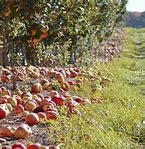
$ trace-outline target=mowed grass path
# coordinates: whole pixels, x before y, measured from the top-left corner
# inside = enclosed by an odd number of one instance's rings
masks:
[[[62,148],[67,149],[129,149],[144,148],[145,140],[145,121],[144,123],[145,115],[145,29],[124,29],[125,34],[126,36],[123,42],[123,49],[124,49],[119,58],[107,64],[98,64],[93,70],[97,72],[101,72],[101,77],[104,76],[111,80],[105,87],[101,88],[98,80],[94,81],[88,81],[79,89],[72,90],[76,94],[85,96],[89,98],[95,98],[99,97],[102,101],[101,105],[98,103],[91,105],[87,105],[80,108],[80,116],[77,115],[70,118],[67,118],[64,113],[54,122],[49,125],[50,129],[50,140],[54,143],[62,143]],[[96,91],[92,93],[91,86],[92,84],[96,84]]]

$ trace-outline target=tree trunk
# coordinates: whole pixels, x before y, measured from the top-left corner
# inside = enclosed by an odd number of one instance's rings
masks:
[[[9,60],[7,53],[8,53],[8,48],[6,34],[6,22],[4,17],[3,19],[2,29],[3,35],[3,46],[1,50],[0,57],[1,55],[0,59],[1,58],[3,59],[1,60],[3,64],[2,64],[4,67],[10,65]]]
[[[2,53],[2,49],[0,49],[0,66],[3,66],[3,58]]]
[[[9,66],[10,64],[9,59],[7,53],[7,51],[2,51],[3,66],[6,67],[4,66]],[[5,50],[6,50],[6,49],[5,48]]]
[[[0,66],[5,66],[3,67],[8,66],[9,66],[10,63],[9,62],[8,55],[7,57],[7,52],[2,49],[4,48],[0,49]]]

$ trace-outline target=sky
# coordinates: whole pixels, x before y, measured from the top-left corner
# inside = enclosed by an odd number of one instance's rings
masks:
[[[128,0],[127,9],[129,11],[139,11],[140,12],[145,11],[145,0]]]

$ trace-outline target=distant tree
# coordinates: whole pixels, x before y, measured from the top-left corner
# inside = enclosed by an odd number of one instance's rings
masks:
[[[125,25],[128,27],[132,27],[139,28],[145,27],[145,12],[139,13],[141,12],[128,12],[128,13],[127,17],[125,21]]]

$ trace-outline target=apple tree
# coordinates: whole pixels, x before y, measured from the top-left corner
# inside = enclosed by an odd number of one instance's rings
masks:
[[[81,62],[88,54],[89,60],[91,56],[91,58],[95,58],[99,45],[109,37],[111,36],[113,32],[115,27],[123,20],[125,12],[125,6],[127,2],[126,0],[78,0],[80,1],[69,0],[63,1],[65,0],[0,0],[0,42],[1,46],[0,55],[0,64],[5,66],[10,64],[15,65],[40,65],[53,66],[58,65],[77,64]]]

